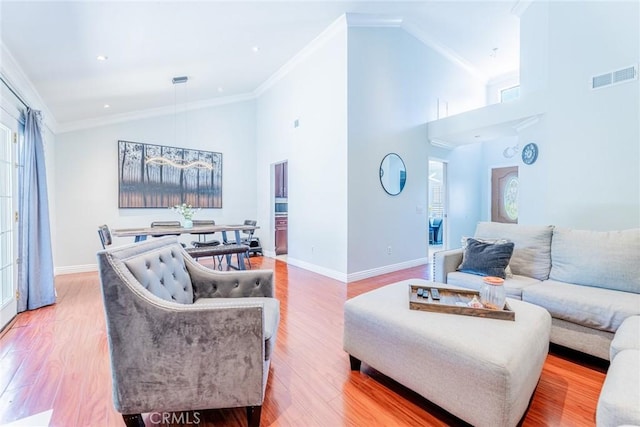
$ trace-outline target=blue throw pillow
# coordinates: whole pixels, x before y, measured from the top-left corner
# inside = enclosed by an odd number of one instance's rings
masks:
[[[483,276],[493,276],[506,278],[505,269],[508,265],[514,249],[514,243],[510,242],[506,243],[489,243],[470,238],[467,240],[467,246],[464,252],[462,264],[458,267],[458,271]]]

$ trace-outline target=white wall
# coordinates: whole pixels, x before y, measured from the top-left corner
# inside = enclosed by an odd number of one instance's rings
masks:
[[[521,68],[520,73],[521,99],[542,98],[546,108],[538,122],[525,129],[517,136],[457,148],[444,156],[449,162],[450,209],[449,214],[450,247],[459,247],[459,237],[473,234],[477,220],[490,220],[490,168],[515,165],[519,167],[519,223],[599,230],[610,230],[640,227],[640,89],[638,80],[599,90],[591,90],[589,86],[591,76],[640,63],[640,31],[638,25],[640,6],[639,2],[533,2],[521,18]],[[532,165],[524,165],[519,154],[511,159],[504,159],[503,150],[518,143],[521,148],[529,142],[535,142],[539,148],[538,160]]]
[[[439,157],[441,151],[428,144],[425,122],[436,119],[438,97],[449,102],[450,111],[471,109],[484,105],[485,97],[484,85],[400,28],[369,28],[355,27],[349,29],[349,240],[349,279],[354,280],[427,262],[428,228],[427,210],[428,160],[430,153]],[[383,157],[390,152],[395,152],[405,161],[407,172],[406,186],[399,196],[390,196],[381,188],[378,170]],[[461,163],[459,171],[467,173],[469,167]],[[455,174],[457,165],[454,161],[452,165]]]
[[[622,229],[640,226],[640,87],[637,81],[592,91],[589,86],[591,76],[640,63],[640,2],[534,2],[522,17],[522,65],[532,64],[530,69],[522,69],[521,80],[523,94],[539,90],[546,90],[548,102],[547,112],[539,124],[526,130],[520,140],[521,146],[534,140],[540,148],[539,160],[534,165],[521,168],[521,222],[601,230]]]
[[[482,188],[484,175],[482,165],[482,144],[478,143],[458,147],[449,154],[448,159],[449,208],[448,215],[448,239],[446,243],[447,248],[459,248],[461,237],[473,235],[477,222],[482,219]]]
[[[255,143],[255,101],[248,101],[191,111],[187,113],[189,129],[186,140],[175,140],[174,116],[162,116],[59,134],[56,143],[56,154],[55,194],[57,214],[56,228],[59,236],[54,242],[55,263],[58,274],[95,269],[95,252],[101,248],[96,226],[107,223],[110,228],[146,226],[153,220],[177,220],[179,215],[168,209],[118,209],[118,175],[117,140],[124,140],[221,152],[223,156],[223,209],[208,209],[200,211],[195,215],[195,219],[213,219],[219,224],[239,223],[257,216],[256,202]],[[115,245],[131,242],[133,238],[115,238]],[[176,123],[183,123],[184,118],[179,114]],[[183,236],[184,241],[190,241],[192,236]],[[261,235],[262,230],[258,230],[257,235]]]
[[[340,279],[345,278],[347,261],[347,158],[346,25],[343,19],[338,21],[291,62],[287,73],[260,95],[257,101],[257,174],[259,223],[273,223],[273,179],[271,172],[274,163],[288,159],[288,181],[289,233],[288,262]],[[274,244],[273,235],[266,235],[261,241],[265,251],[273,253]],[[294,128],[294,120],[298,120],[299,126]]]
[[[485,93],[483,85],[400,28],[349,27],[347,35],[346,22],[339,20],[293,61],[286,73],[260,95],[257,102],[258,198],[259,221],[272,223],[272,167],[275,162],[289,160],[289,262],[344,281],[349,281],[426,262],[427,252],[427,180],[429,147],[426,141],[426,121],[435,118],[438,98],[450,100],[451,108],[468,109],[483,105]],[[407,184],[400,196],[390,196],[381,188],[378,170],[382,159],[388,152],[397,152],[403,159],[407,168]],[[267,235],[261,243],[267,251],[273,251],[273,238]],[[299,119],[299,127],[294,128],[293,121]]]

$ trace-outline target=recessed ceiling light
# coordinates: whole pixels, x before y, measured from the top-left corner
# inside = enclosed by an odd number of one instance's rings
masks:
[[[256,53],[260,50],[259,46],[253,46],[252,49],[253,52]]]
[[[109,104],[104,104],[103,108],[107,109],[111,107]]]
[[[99,55],[95,58],[99,61],[105,61],[109,58],[105,55]]]
[[[218,87],[217,90],[217,91],[221,93],[225,90],[221,87]]]

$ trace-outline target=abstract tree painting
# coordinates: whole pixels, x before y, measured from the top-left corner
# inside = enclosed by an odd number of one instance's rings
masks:
[[[184,203],[200,208],[222,208],[222,157],[221,153],[125,141],[119,140],[118,145],[119,177],[119,208],[165,208]]]

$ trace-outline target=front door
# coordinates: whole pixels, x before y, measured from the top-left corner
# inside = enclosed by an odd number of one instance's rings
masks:
[[[495,222],[510,223],[518,223],[518,166],[506,167],[492,169],[491,178],[491,221]]]
[[[13,142],[18,135],[0,122],[0,178],[0,227],[0,330],[17,314],[16,292],[17,288],[17,268],[16,264],[17,244],[17,234],[15,214],[17,205],[16,192],[16,161],[17,143]]]

